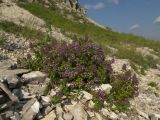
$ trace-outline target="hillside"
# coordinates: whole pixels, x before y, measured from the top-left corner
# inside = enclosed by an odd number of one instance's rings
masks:
[[[109,119],[114,120],[160,120],[160,42],[129,34],[115,32],[110,28],[100,25],[87,17],[85,9],[81,7],[77,0],[0,0],[0,119],[4,120],[8,119],[15,120],[30,120],[34,119],[51,120],[55,119],[62,120],[105,120]],[[68,76],[64,73],[67,72]]]

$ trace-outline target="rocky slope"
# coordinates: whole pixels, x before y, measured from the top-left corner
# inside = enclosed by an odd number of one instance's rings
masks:
[[[137,74],[139,81],[139,95],[133,99],[130,100],[131,107],[129,108],[133,111],[127,112],[111,111],[108,103],[105,103],[105,107],[98,112],[93,110],[94,105],[93,100],[92,94],[86,91],[82,91],[78,94],[76,99],[67,99],[65,95],[62,102],[57,104],[52,104],[51,96],[56,96],[59,90],[58,86],[54,89],[46,96],[44,93],[45,85],[50,81],[46,74],[39,71],[31,71],[27,69],[20,69],[20,68],[17,62],[17,59],[28,56],[26,55],[31,52],[29,45],[29,39],[24,36],[18,36],[14,34],[8,33],[4,30],[0,30],[0,41],[2,41],[0,45],[0,120],[5,120],[9,119],[14,120],[30,120],[34,119],[51,120],[55,119],[62,120],[105,120],[109,119],[114,120],[160,120],[160,68],[154,69],[148,69],[145,75],[141,75]],[[28,11],[20,7],[16,4],[15,0],[0,0],[0,21],[9,21],[21,26],[28,26],[33,29],[39,30],[43,32],[49,31],[44,20],[35,16]],[[76,0],[66,0],[62,1],[56,0],[54,2],[45,0],[40,0],[48,7],[53,6],[53,4],[63,11],[63,9],[76,12],[79,16],[84,16],[85,12],[83,8],[79,4]],[[123,66],[127,64],[127,69],[134,71],[131,67],[129,60],[123,59],[115,59],[112,64],[112,68],[115,74],[119,73],[123,73]],[[58,40],[64,40],[70,42],[72,41],[71,37],[65,34],[58,28],[51,25],[50,36]],[[147,48],[140,47],[136,50],[143,54],[151,54],[155,57],[158,57],[157,54],[153,54],[153,51]],[[112,88],[112,86],[108,84],[104,84],[99,88],[105,91],[109,94],[109,93]],[[83,19],[79,21],[83,23],[87,21],[93,23],[98,26],[107,29],[99,24],[93,22],[87,18]],[[30,0],[26,0],[26,2],[40,2],[38,1]],[[114,59],[109,57],[108,57],[105,59]],[[67,18],[70,19],[71,17]]]

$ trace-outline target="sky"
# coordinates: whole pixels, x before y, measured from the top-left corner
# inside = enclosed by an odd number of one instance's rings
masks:
[[[85,7],[87,10],[87,15],[94,20],[99,23],[105,26],[107,26],[111,28],[115,31],[129,33],[131,33],[147,37],[148,38],[150,38],[160,40],[160,0],[79,0],[79,1],[83,7]]]

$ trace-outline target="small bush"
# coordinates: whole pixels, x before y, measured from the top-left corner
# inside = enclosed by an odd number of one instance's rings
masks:
[[[107,97],[105,92],[101,90],[98,91],[93,94],[94,98],[93,96],[94,108],[96,111],[97,111],[104,107],[104,101],[105,101]]]
[[[52,103],[55,104],[59,103],[61,100],[61,96],[53,96],[52,99]]]
[[[45,45],[39,50],[34,49],[36,59],[32,60],[30,56],[30,60],[28,61],[29,65],[28,67],[32,68],[34,70],[40,70],[44,71],[49,74],[49,75],[52,80],[52,84],[61,84],[65,85],[70,84],[71,89],[75,88],[78,89],[90,89],[91,86],[97,84],[105,83],[109,83],[109,77],[107,67],[107,65],[103,51],[101,47],[86,39],[87,40],[75,41],[74,41],[70,44],[64,43],[66,42],[60,43],[59,43],[55,41],[51,43]]]
[[[152,87],[157,87],[157,83],[153,81],[147,84]]]
[[[131,74],[133,73],[129,70],[130,71],[125,71],[125,74],[120,74],[116,76],[113,76],[112,80],[111,78],[111,82],[112,88],[111,93],[109,97],[109,100],[111,104],[111,106],[114,105],[116,106],[115,110],[118,109],[120,111],[124,111],[128,109],[129,103],[129,99],[134,97],[134,96],[138,94],[138,80],[135,75],[136,74]]]

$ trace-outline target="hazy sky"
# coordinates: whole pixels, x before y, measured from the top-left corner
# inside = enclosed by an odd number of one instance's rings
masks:
[[[90,17],[99,23],[110,27],[115,31],[124,32],[128,32],[136,34],[155,39],[159,39],[160,41],[160,0],[79,0],[81,4],[87,8],[88,9],[87,14]]]

